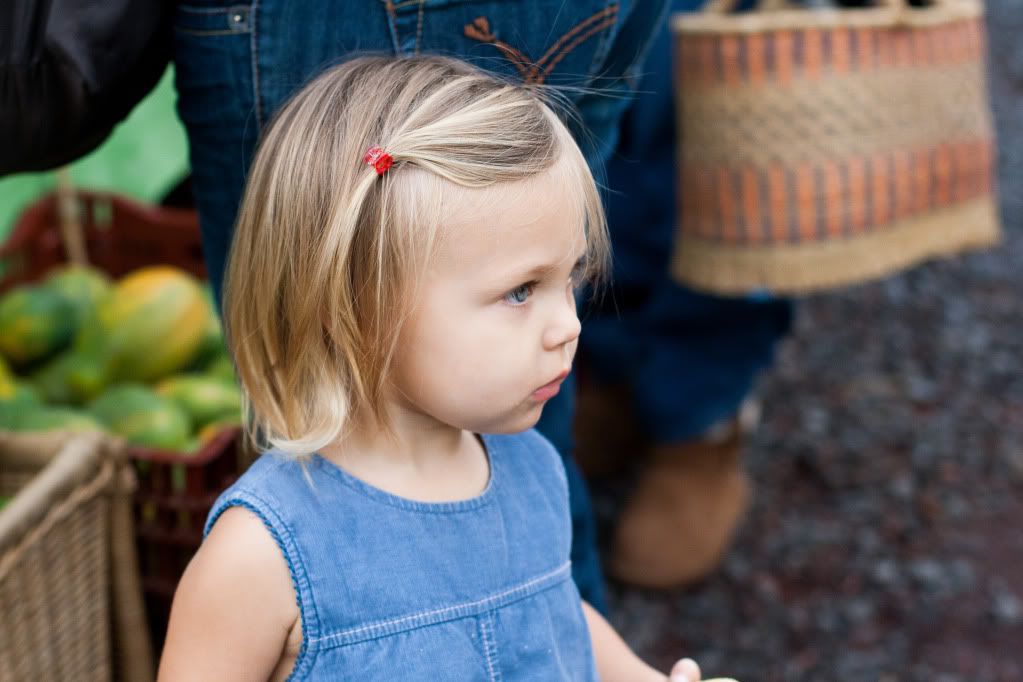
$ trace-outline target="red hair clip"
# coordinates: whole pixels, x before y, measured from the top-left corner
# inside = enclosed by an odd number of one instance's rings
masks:
[[[379,176],[385,173],[393,164],[393,158],[379,146],[372,146],[367,151],[363,158],[364,163],[373,166]]]

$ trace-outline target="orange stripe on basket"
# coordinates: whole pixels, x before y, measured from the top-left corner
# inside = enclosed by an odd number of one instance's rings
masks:
[[[678,76],[682,85],[687,86],[694,83],[696,55],[693,48],[692,41],[683,34],[677,34],[674,43],[674,57],[673,64],[675,72]]]
[[[851,230],[854,235],[864,232],[866,221],[866,205],[867,199],[865,173],[865,164],[863,159],[859,157],[852,157],[847,160],[847,167],[849,188],[848,197],[850,216]]]
[[[878,68],[883,69],[890,68],[893,64],[894,58],[893,31],[880,29],[875,29],[876,49],[876,58]]]
[[[857,66],[860,71],[867,71],[873,69],[876,55],[876,43],[874,29],[864,27],[856,30],[857,41]]]
[[[813,167],[806,163],[802,163],[796,169],[796,191],[797,219],[800,243],[812,243],[816,241],[817,212],[815,185]]]
[[[723,168],[718,168],[716,175],[716,184],[718,207],[720,217],[721,233],[722,240],[730,245],[739,242],[739,231],[737,223],[736,196],[732,183],[730,170]]]
[[[788,228],[788,202],[785,166],[773,165],[768,170],[768,186],[769,206],[771,221],[771,231],[772,241],[777,244],[783,244],[787,242]]]
[[[810,79],[816,79],[821,73],[823,50],[821,30],[814,28],[808,28],[804,32],[803,74]]]
[[[908,67],[913,64],[912,31],[894,31],[890,32],[894,45],[895,56],[894,61],[895,65],[899,67]]]
[[[943,27],[942,30],[946,53],[946,63],[951,64],[956,64],[961,61],[960,50],[961,43],[960,39],[961,33],[958,26],[951,24]]]
[[[930,197],[931,179],[929,150],[917,150],[912,153],[913,179],[914,180],[912,213],[920,213],[930,208]]]
[[[969,196],[968,190],[970,181],[971,167],[970,143],[957,142],[952,145],[953,169],[953,200],[957,202],[961,202]]]
[[[752,34],[746,37],[746,51],[748,80],[751,85],[759,85],[763,83],[765,79],[765,42],[763,34]]]
[[[930,63],[930,49],[928,33],[930,29],[920,28],[911,32],[912,47],[913,53],[913,63],[917,66],[928,66]]]
[[[697,202],[694,212],[697,220],[696,229],[700,236],[710,239],[716,239],[717,235],[714,224],[716,213],[714,206],[714,187],[713,176],[709,170],[701,170],[697,175]]]
[[[717,82],[717,76],[715,62],[715,50],[716,42],[714,37],[701,37],[697,43],[698,60],[700,77],[699,82],[704,85],[709,85]]]
[[[761,244],[764,239],[764,233],[761,214],[758,174],[755,169],[747,167],[741,171],[742,182],[741,187],[741,193],[743,212],[747,242],[753,244]]]
[[[904,150],[894,151],[895,207],[895,215],[899,220],[911,214],[912,200],[912,181],[910,153]]]
[[[949,54],[949,61],[954,64],[962,63],[964,60],[965,35],[964,30],[965,26],[964,22],[957,22],[948,27],[947,32],[947,42]]]
[[[951,149],[948,144],[939,144],[935,151],[935,203],[937,207],[948,207],[952,202],[952,195],[951,180],[953,167]]]
[[[844,74],[850,70],[850,35],[848,29],[844,27],[838,27],[832,32],[831,39],[831,68],[835,73]]]
[[[774,73],[778,83],[787,85],[791,83],[792,79],[794,54],[793,53],[794,45],[793,34],[789,31],[779,31],[775,36],[774,54],[775,68]]]
[[[719,45],[722,68],[725,83],[731,86],[737,86],[741,81],[741,66],[739,60],[739,37],[732,35],[726,35],[721,38]]]
[[[936,26],[927,30],[927,37],[931,44],[931,63],[936,66],[940,66],[948,62],[948,43],[945,39],[945,27]]]
[[[824,186],[825,227],[828,235],[832,237],[841,236],[843,229],[842,223],[843,211],[846,203],[843,191],[841,177],[837,163],[829,160],[824,162],[823,168]]]
[[[871,189],[872,209],[872,225],[875,229],[884,226],[889,220],[889,209],[890,203],[888,159],[887,155],[876,155],[871,160],[872,185]]]

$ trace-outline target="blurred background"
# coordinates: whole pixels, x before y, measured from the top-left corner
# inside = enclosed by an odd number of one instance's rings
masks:
[[[707,670],[742,680],[1008,682],[1023,680],[1023,293],[1023,47],[1023,0],[987,1],[989,87],[996,129],[1003,242],[994,249],[929,263],[882,280],[800,298],[792,334],[781,342],[774,364],[757,382],[762,421],[743,446],[747,470],[756,485],[752,508],[721,565],[706,579],[678,589],[648,589],[609,579],[609,618],[638,653],[666,668],[683,650]],[[137,558],[127,560],[140,579],[153,651],[158,652],[174,582],[196,545],[205,505],[246,460],[233,421],[216,412],[203,412],[199,400],[164,386],[159,395],[172,398],[192,420],[188,429],[170,439],[146,433],[130,445],[140,492],[124,503],[135,519]],[[144,207],[85,209],[87,225],[105,211],[139,222],[141,235],[193,229],[174,265],[199,281],[204,272],[197,251],[198,232],[190,195],[187,135],[175,111],[174,68],[99,148],[70,165],[60,182],[76,191],[113,192]],[[56,172],[0,177],[0,241],[6,241],[28,207],[56,190]],[[612,553],[615,521],[632,480],[627,476],[591,479],[601,550]],[[193,344],[190,358],[177,369],[232,376],[217,329]],[[113,651],[126,646],[117,629],[138,621],[115,595],[112,599]],[[0,494],[12,510],[18,487],[3,487],[0,475]],[[143,265],[130,263],[111,275],[117,280]],[[117,585],[126,584],[112,565],[103,565]],[[162,203],[164,214],[144,211]]]

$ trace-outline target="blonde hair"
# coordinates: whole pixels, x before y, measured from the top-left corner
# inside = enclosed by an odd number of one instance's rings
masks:
[[[503,82],[465,63],[443,57],[359,57],[326,71],[296,94],[279,112],[260,144],[250,172],[233,239],[225,276],[224,313],[226,336],[245,394],[247,432],[259,448],[273,447],[295,456],[309,455],[342,435],[352,417],[364,411],[383,422],[382,395],[401,326],[414,303],[418,282],[442,223],[444,202],[458,201],[457,193],[535,177],[558,167],[576,190],[587,239],[589,275],[601,275],[608,258],[606,227],[598,190],[579,148],[539,90]],[[394,166],[381,176],[362,160],[368,148],[377,144],[393,157]]]

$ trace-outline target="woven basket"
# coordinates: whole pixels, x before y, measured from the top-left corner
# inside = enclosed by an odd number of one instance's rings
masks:
[[[1000,233],[994,185],[994,141],[986,86],[983,8],[978,0],[942,0],[926,8],[908,7],[903,0],[887,0],[881,7],[853,9],[793,9],[772,1],[747,14],[729,14],[731,0],[714,0],[701,12],[673,17],[679,149],[679,222],[672,272],[680,282],[714,293],[733,294],[765,289],[778,293],[805,293],[878,278],[927,259],[996,244]]]
[[[132,529],[130,496],[135,484],[132,472],[124,457],[122,447],[98,434],[47,433],[42,435],[0,434],[0,495],[12,498],[0,515],[0,669],[3,680],[147,681],[153,679],[154,669],[142,602]]]

